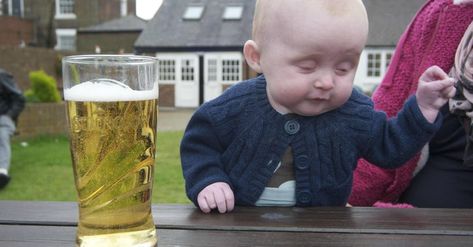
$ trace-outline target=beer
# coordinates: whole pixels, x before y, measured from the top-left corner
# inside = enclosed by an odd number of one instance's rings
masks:
[[[67,104],[67,113],[69,122],[71,151],[74,175],[79,202],[79,221],[77,235],[77,246],[155,246],[157,241],[153,219],[151,213],[151,197],[154,171],[157,111],[157,96],[151,91],[135,91],[123,85],[102,81],[101,83],[93,82],[85,82],[64,91]]]

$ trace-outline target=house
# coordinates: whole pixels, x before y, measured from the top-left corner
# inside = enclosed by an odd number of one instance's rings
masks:
[[[110,54],[117,53],[134,53],[134,44],[140,34],[148,22],[134,15],[131,15],[119,18],[96,25],[84,28],[80,28],[77,32],[77,51],[81,53],[106,53]]]
[[[355,80],[355,84],[359,86],[366,92],[371,93],[381,81],[386,72],[388,66],[398,41],[400,37],[414,16],[427,0],[397,0],[393,1],[387,0],[363,0],[367,10],[370,24],[370,30],[366,47],[361,55],[359,64]]]
[[[3,15],[16,16],[23,19],[32,21],[34,24],[34,38],[25,45],[49,48],[54,48],[58,50],[76,51],[77,33],[78,29],[95,25],[117,18],[135,14],[136,4],[136,0],[0,0],[0,11]],[[1,27],[4,22],[0,22]]]
[[[246,40],[251,38],[252,18],[254,11],[254,0],[164,0],[162,5],[154,17],[142,32],[135,44],[136,53],[157,56],[160,61],[160,106],[183,107],[196,107],[203,103],[220,95],[226,88],[239,81],[256,76],[255,72],[250,69],[244,60],[242,52],[243,45]],[[398,39],[417,11],[426,0],[364,0],[370,20],[370,31],[368,43],[360,58],[360,62],[355,80],[355,84],[362,87],[364,91],[371,91],[380,81],[386,70]]]
[[[143,31],[134,45],[137,53],[155,55],[159,58],[160,72],[159,76],[160,88],[160,106],[195,107],[221,94],[225,88],[245,78],[253,77],[255,73],[249,70],[243,59],[242,50],[243,43],[251,36],[252,19],[254,6],[254,0],[191,0],[165,0],[156,14]]]

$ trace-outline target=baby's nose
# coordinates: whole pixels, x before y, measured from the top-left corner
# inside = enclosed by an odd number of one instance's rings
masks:
[[[314,83],[314,87],[319,89],[328,90],[332,89],[334,86],[333,77],[329,74],[327,72],[327,74],[319,76],[315,81]]]

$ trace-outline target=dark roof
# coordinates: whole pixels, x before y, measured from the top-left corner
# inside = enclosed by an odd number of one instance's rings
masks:
[[[370,31],[367,46],[395,46],[401,35],[409,24],[416,13],[427,0],[363,0],[367,10],[370,24]]]
[[[79,32],[125,32],[136,31],[141,32],[145,27],[148,22],[138,17],[133,15],[129,15],[121,18],[115,19],[96,25],[79,29]]]
[[[251,37],[252,20],[255,0],[164,0],[159,10],[143,31],[135,43],[135,49],[139,52],[179,51],[232,50],[241,50],[245,41]],[[414,15],[426,0],[363,0],[368,12],[370,23],[370,32],[367,46],[394,46]],[[244,6],[242,19],[238,21],[224,21],[222,17],[225,6],[233,6],[239,4]],[[188,6],[197,4],[206,5],[201,20],[183,20],[182,16]]]
[[[155,51],[172,50],[183,50],[187,49],[198,50],[206,50],[211,49],[224,50],[241,49],[245,41],[251,37],[252,20],[254,9],[254,0],[164,0],[162,5],[154,17],[143,31],[135,43],[135,47],[138,52],[149,50]],[[187,7],[196,4],[204,5],[205,7],[201,20],[183,20],[182,17]],[[226,6],[244,6],[241,20],[222,20],[224,10]]]

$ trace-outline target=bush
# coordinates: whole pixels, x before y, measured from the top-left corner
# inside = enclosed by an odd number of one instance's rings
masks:
[[[56,80],[52,77],[48,75],[42,70],[32,71],[29,74],[29,79],[31,83],[31,89],[25,92],[25,96],[29,102],[57,102],[61,101],[61,99],[57,86]]]

